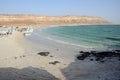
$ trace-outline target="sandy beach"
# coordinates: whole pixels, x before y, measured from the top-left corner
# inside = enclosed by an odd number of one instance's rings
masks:
[[[0,68],[12,68],[21,69],[29,67],[33,67],[38,68],[45,70],[46,70],[50,73],[55,75],[54,76],[58,78],[63,80],[65,79],[61,72],[61,68],[62,69],[68,65],[69,60],[67,58],[66,61],[64,56],[65,55],[63,55],[56,50],[57,49],[56,47],[54,51],[54,48],[49,48],[41,45],[37,45],[30,42],[24,37],[22,33],[18,32],[13,33],[15,34],[10,35],[0,38],[0,52],[1,50],[0,57]],[[50,53],[50,55],[46,57],[38,55],[36,54],[40,52],[45,52],[43,51],[49,51]],[[61,62],[55,65],[51,64],[48,63],[53,62],[55,61],[59,61]]]
[[[120,0],[62,0],[0,0],[0,80],[120,80],[120,8]]]
[[[76,55],[80,54],[79,53],[79,51],[88,51],[92,49],[86,49],[78,47],[71,46],[55,42],[55,41],[47,39],[47,38],[41,35],[40,34],[40,38],[38,38],[34,37],[35,32],[32,33],[32,37],[28,36],[25,37],[22,32],[14,32],[14,34],[6,36],[0,38],[0,80],[114,80],[119,80],[119,78],[120,74],[118,74],[120,69],[119,66],[120,62],[115,59],[113,59],[110,61],[103,63],[98,63],[100,62],[86,60],[84,61],[80,61],[76,59]],[[49,52],[49,54],[45,56],[46,55],[43,55],[37,54],[41,52]],[[37,43],[34,43],[30,40],[32,39]],[[39,44],[38,42],[39,40]]]

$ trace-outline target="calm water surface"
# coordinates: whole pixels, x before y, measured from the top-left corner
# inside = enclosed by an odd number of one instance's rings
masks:
[[[97,48],[104,47],[114,49],[120,49],[120,25],[85,25],[83,26],[70,26],[56,27],[46,28],[48,29],[43,29],[42,32],[43,32],[48,36],[47,38],[58,42],[61,43],[63,43],[76,46],[86,47],[90,47]]]

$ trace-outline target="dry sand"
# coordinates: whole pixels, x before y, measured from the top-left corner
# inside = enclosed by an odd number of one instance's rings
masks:
[[[7,68],[11,67],[12,68],[21,69],[26,68],[32,66],[30,67],[37,68],[47,70],[48,72],[58,78],[63,80],[65,79],[60,70],[64,68],[66,66],[63,64],[58,64],[54,65],[48,63],[53,61],[57,60],[53,57],[48,56],[46,57],[38,55],[36,54],[41,51],[45,51],[47,49],[41,48],[40,48],[36,45],[33,44],[27,41],[22,34],[23,33],[17,32],[16,32],[12,35],[10,35],[0,38],[0,69],[3,68]],[[53,54],[52,56],[54,56]],[[7,75],[6,77],[8,77]],[[37,79],[39,80],[39,78]]]

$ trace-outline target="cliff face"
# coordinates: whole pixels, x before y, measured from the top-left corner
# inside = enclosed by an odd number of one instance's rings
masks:
[[[0,15],[0,25],[4,25],[17,26],[21,26],[32,25],[30,26],[35,25],[41,26],[50,25],[77,25],[92,24],[109,24],[109,22],[103,19],[104,18],[89,16],[45,16],[29,15]]]

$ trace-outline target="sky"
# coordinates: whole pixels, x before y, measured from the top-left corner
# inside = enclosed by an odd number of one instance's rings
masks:
[[[104,18],[109,21],[115,24],[120,24],[120,0],[0,0],[0,14],[33,14],[40,15],[55,16],[72,15],[89,16],[96,16]]]

